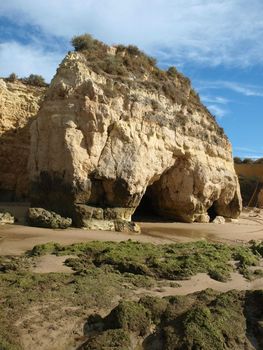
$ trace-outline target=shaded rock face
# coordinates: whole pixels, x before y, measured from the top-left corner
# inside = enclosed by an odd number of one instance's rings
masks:
[[[262,188],[259,193],[258,196],[258,204],[259,208],[263,208],[263,188]]]
[[[143,196],[147,197],[154,213],[164,217],[189,222],[209,222],[208,210],[215,216],[237,217],[241,210],[241,200],[238,181],[233,165],[231,145],[221,129],[185,80],[181,76],[175,77],[175,94],[177,98],[173,101],[146,76],[139,79],[135,77],[121,78],[115,75],[96,73],[82,52],[74,52],[68,54],[61,64],[48,90],[46,98],[31,128],[31,148],[29,164],[31,184],[31,198],[33,205],[45,207],[73,217],[76,203],[103,208],[118,208],[131,216],[142,201]]]
[[[12,83],[0,78],[0,201],[22,200],[27,198],[29,184],[27,167],[30,145],[30,135],[29,131],[31,122],[39,109],[39,105],[46,89],[23,84],[19,80]]]

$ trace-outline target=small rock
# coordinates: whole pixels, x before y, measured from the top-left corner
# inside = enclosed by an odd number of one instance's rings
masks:
[[[42,208],[29,208],[27,216],[28,222],[31,226],[41,227],[48,228],[54,228],[52,229],[59,228],[64,229],[72,225],[72,219],[70,218],[65,218],[54,212],[46,210]]]
[[[248,216],[251,217],[259,217],[260,215],[258,213],[254,212],[250,212]]]
[[[225,218],[222,216],[216,216],[216,217],[213,221],[213,223],[218,224],[224,224],[225,222]]]
[[[9,224],[14,224],[15,220],[14,216],[8,212],[0,212],[0,225]]]
[[[115,225],[115,230],[118,232],[137,233],[136,234],[142,233],[141,232],[140,226],[135,223],[135,222],[123,220],[116,220],[114,221]]]
[[[88,230],[96,230],[111,231],[115,231],[115,227],[114,222],[113,220],[107,220],[89,219],[82,219],[82,226],[79,226]]]
[[[206,213],[202,214],[196,219],[196,222],[203,223],[208,223],[210,222],[210,218],[208,214]]]
[[[240,221],[238,219],[230,218],[225,218],[225,222],[230,223],[237,223]]]

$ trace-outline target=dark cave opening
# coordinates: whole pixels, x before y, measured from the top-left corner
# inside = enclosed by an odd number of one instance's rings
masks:
[[[210,218],[210,222],[211,222],[215,219],[217,215],[215,207],[215,203],[213,203],[211,207],[207,210],[207,212]]]
[[[155,221],[162,221],[162,220],[157,213],[154,204],[154,200],[151,191],[151,186],[148,186],[145,193],[141,199],[141,200],[132,217],[133,222],[134,221],[150,221],[148,222]]]

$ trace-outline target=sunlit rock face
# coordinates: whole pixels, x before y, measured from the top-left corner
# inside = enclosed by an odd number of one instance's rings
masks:
[[[38,111],[46,89],[39,87],[24,84],[20,81],[9,82],[7,79],[0,79],[0,201],[25,200],[28,196],[28,186],[29,186],[27,165],[30,145],[30,125],[34,117]]]
[[[29,165],[30,172],[32,204],[54,210],[60,213],[74,218],[76,204],[91,206],[102,208],[105,214],[110,207],[120,219],[129,220],[140,203],[148,203],[154,215],[187,222],[209,222],[209,216],[219,215],[236,218],[241,212],[241,199],[238,181],[233,165],[231,145],[224,133],[208,110],[202,105],[197,94],[192,90],[189,80],[180,74],[169,76],[163,72],[159,74],[154,66],[147,72],[133,73],[131,68],[127,77],[100,71],[85,52],[70,52],[61,64],[49,88],[44,102],[31,128],[31,147]],[[107,59],[116,60],[116,50],[106,50]],[[124,51],[121,58],[128,54]],[[139,59],[137,55],[132,60]]]

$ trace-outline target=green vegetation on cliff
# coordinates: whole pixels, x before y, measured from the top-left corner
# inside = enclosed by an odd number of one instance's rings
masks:
[[[192,100],[198,104],[200,101],[198,94],[192,89],[190,80],[178,71],[175,67],[171,67],[166,71],[159,68],[156,64],[156,60],[152,57],[148,56],[137,47],[133,45],[126,46],[122,45],[117,45],[111,48],[88,34],[73,37],[71,41],[72,45],[77,52],[82,52],[86,59],[88,64],[96,73],[109,75],[116,78],[122,78],[131,83],[136,79],[137,83],[141,83],[144,88],[146,87],[162,93],[175,102],[186,100],[190,95]]]

